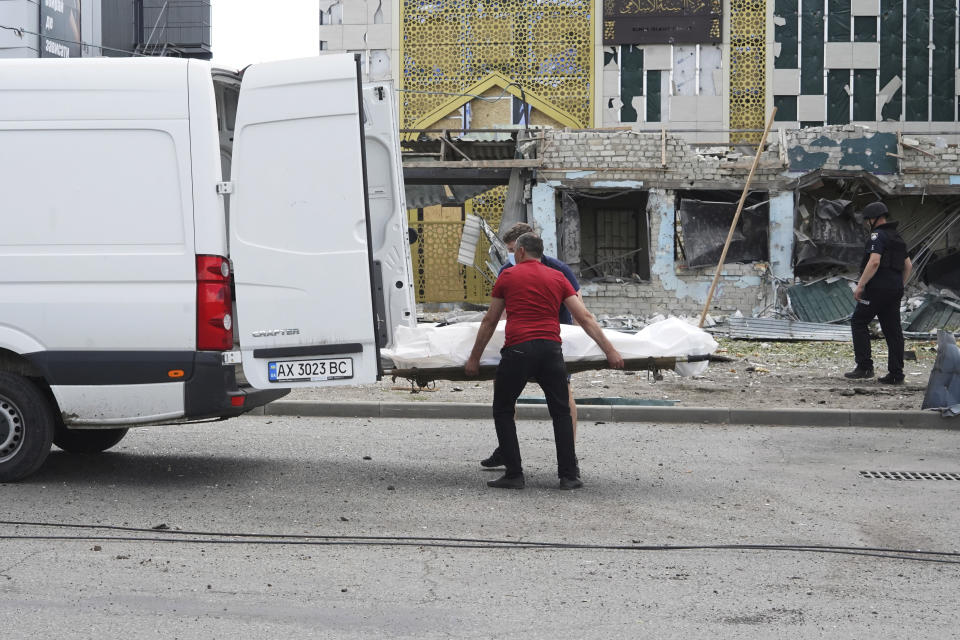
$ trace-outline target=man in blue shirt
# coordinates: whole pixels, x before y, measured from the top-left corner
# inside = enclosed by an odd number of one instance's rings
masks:
[[[542,255],[541,262],[545,265],[563,273],[582,302],[582,296],[579,283],[574,273],[567,264],[553,257]],[[534,232],[533,227],[526,223],[521,222],[514,225],[504,234],[503,239],[512,259],[517,240],[522,234]],[[479,463],[484,467],[491,468],[503,466],[505,462],[498,446],[490,456]],[[574,440],[576,438],[577,422],[577,410],[568,374],[568,390],[570,411],[572,420]],[[560,305],[559,322],[563,324],[571,325],[575,324],[571,314],[565,305]],[[512,261],[501,268],[500,273],[514,265]]]

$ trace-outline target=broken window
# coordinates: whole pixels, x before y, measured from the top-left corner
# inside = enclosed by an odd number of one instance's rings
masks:
[[[599,193],[565,192],[562,196],[562,217],[558,228],[560,233],[560,258],[573,266],[584,280],[614,279],[628,279],[646,281],[650,279],[649,227],[646,213],[647,195],[646,191],[631,191],[616,193]]]
[[[854,214],[854,202],[844,199],[811,198],[803,194],[800,199],[795,236],[795,272],[799,275],[813,275],[833,267],[849,269],[856,268],[862,258],[865,236],[863,228],[858,224]]]
[[[718,264],[741,195],[730,191],[690,191],[678,193],[675,224],[675,259],[687,267],[714,266]],[[769,206],[766,192],[753,192],[748,195],[736,227],[724,263],[749,263],[769,260]]]

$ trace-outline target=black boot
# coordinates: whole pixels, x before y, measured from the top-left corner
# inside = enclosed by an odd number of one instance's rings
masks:
[[[505,474],[505,475],[495,480],[488,481],[487,485],[492,488],[515,489],[523,489],[525,485],[525,478],[522,474],[510,476]]]
[[[874,370],[871,368],[862,368],[858,366],[854,370],[844,373],[844,377],[851,379],[865,379],[874,377]]]
[[[878,382],[882,384],[896,385],[900,385],[904,384],[905,379],[903,374],[898,374],[888,373],[887,375],[882,377],[878,378]]]
[[[492,468],[504,466],[505,462],[499,448],[497,448],[489,457],[480,461],[481,466],[485,468]]]

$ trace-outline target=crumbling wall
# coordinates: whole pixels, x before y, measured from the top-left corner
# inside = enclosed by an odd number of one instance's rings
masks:
[[[685,269],[674,258],[675,191],[691,189],[741,190],[754,159],[751,152],[725,146],[703,150],[668,132],[664,140],[660,132],[629,130],[545,130],[540,179],[559,189],[641,189],[650,191],[647,210],[650,234],[651,273],[649,282],[603,282],[584,285],[584,295],[590,309],[598,314],[647,316],[657,313],[692,315],[702,310],[715,268]],[[793,206],[791,187],[799,176],[819,170],[868,172],[892,194],[902,189],[918,191],[925,185],[960,185],[960,150],[942,139],[901,137],[894,132],[874,132],[852,124],[771,132],[751,188],[779,195],[775,212],[771,209],[771,256],[776,277],[789,280],[793,277],[791,258],[793,250],[792,226]],[[768,263],[726,264],[710,313],[724,315],[738,310],[747,315],[763,310],[772,301],[773,289],[767,282]]]
[[[858,125],[844,125],[784,130],[790,172],[797,174],[819,169],[832,170],[861,170],[871,173],[892,189],[917,185],[960,184],[960,151],[952,136],[903,136],[894,131],[883,132],[870,130]],[[779,150],[779,137],[775,137],[772,150]]]
[[[903,136],[901,143],[899,167],[905,183],[936,184],[960,184],[960,147],[956,144],[948,144],[941,138]]]
[[[679,136],[667,132],[664,140],[662,133],[627,130],[605,131],[566,131],[554,130],[545,132],[546,139],[542,154],[543,166],[540,171],[550,178],[576,180],[585,183],[607,180],[636,180],[651,181],[655,184],[665,181],[676,181],[695,188],[711,188],[701,182],[743,181],[753,162],[753,156],[725,148],[714,153],[699,152]],[[779,178],[785,167],[777,149],[773,148],[763,152],[755,177],[759,181]]]
[[[557,180],[568,186],[588,187],[601,180],[638,180],[648,187],[718,189],[744,184],[753,161],[753,151],[746,148],[696,146],[667,131],[664,139],[662,132],[631,130],[545,130],[541,172],[547,180]],[[923,185],[960,185],[960,148],[947,136],[900,136],[895,132],[872,131],[857,124],[771,131],[753,180],[755,188],[782,191],[794,177],[818,170],[862,171],[872,174],[891,191]]]

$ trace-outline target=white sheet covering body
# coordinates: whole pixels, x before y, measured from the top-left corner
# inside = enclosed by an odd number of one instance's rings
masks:
[[[382,350],[385,355],[391,358],[396,368],[438,368],[463,367],[474,345],[480,322],[470,322],[444,326],[422,325],[413,328],[401,326],[396,329],[394,348]],[[625,359],[653,357],[674,357],[712,354],[719,345],[708,333],[677,318],[670,318],[648,326],[634,335],[611,330],[603,330],[606,336]],[[565,362],[605,360],[605,356],[593,340],[579,326],[561,325],[562,348]],[[504,343],[505,321],[501,321],[481,357],[480,365],[494,365],[499,363],[501,349]],[[699,375],[708,367],[708,361],[692,363],[678,363],[676,370],[681,376]]]

